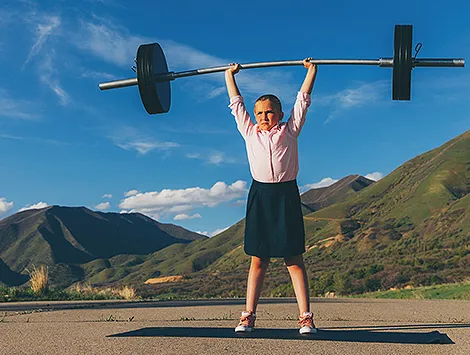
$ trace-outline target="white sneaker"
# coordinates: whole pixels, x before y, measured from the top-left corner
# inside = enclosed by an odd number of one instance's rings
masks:
[[[250,311],[244,311],[241,316],[240,321],[238,325],[235,329],[235,332],[252,332],[254,329],[256,317],[255,313],[254,313]]]
[[[304,314],[303,315],[299,317],[299,321],[298,324],[300,328],[299,331],[300,334],[312,334],[317,333],[317,329],[315,326],[312,312],[304,312]]]

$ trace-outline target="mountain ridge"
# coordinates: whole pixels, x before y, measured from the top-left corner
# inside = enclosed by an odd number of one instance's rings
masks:
[[[49,266],[52,280],[58,279],[54,275],[60,268],[60,273],[64,278],[63,284],[67,283],[66,278],[79,279],[82,272],[76,266],[100,258],[108,258],[123,254],[145,255],[175,243],[180,243],[184,244],[194,240],[208,238],[199,234],[185,230],[181,227],[169,224],[163,224],[139,213],[123,214],[108,212],[95,212],[83,207],[50,206],[42,209],[21,211],[0,221],[0,258],[11,271],[18,274],[35,264],[44,264]]]

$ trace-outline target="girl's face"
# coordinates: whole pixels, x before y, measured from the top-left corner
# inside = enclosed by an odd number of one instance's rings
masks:
[[[258,101],[255,103],[254,110],[255,115],[259,128],[263,130],[268,131],[273,127],[278,124],[279,121],[282,120],[284,113],[279,111],[268,99],[263,101]]]

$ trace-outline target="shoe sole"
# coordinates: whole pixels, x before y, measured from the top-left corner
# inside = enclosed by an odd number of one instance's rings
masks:
[[[300,335],[301,334],[313,334],[317,333],[317,329],[316,328],[304,327],[299,330]]]
[[[253,330],[253,328],[251,327],[236,327],[235,330],[235,332],[252,332]]]

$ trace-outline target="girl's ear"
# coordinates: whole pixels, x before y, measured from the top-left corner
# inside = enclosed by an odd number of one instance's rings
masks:
[[[282,120],[284,116],[284,112],[281,112],[280,115],[280,122]]]

